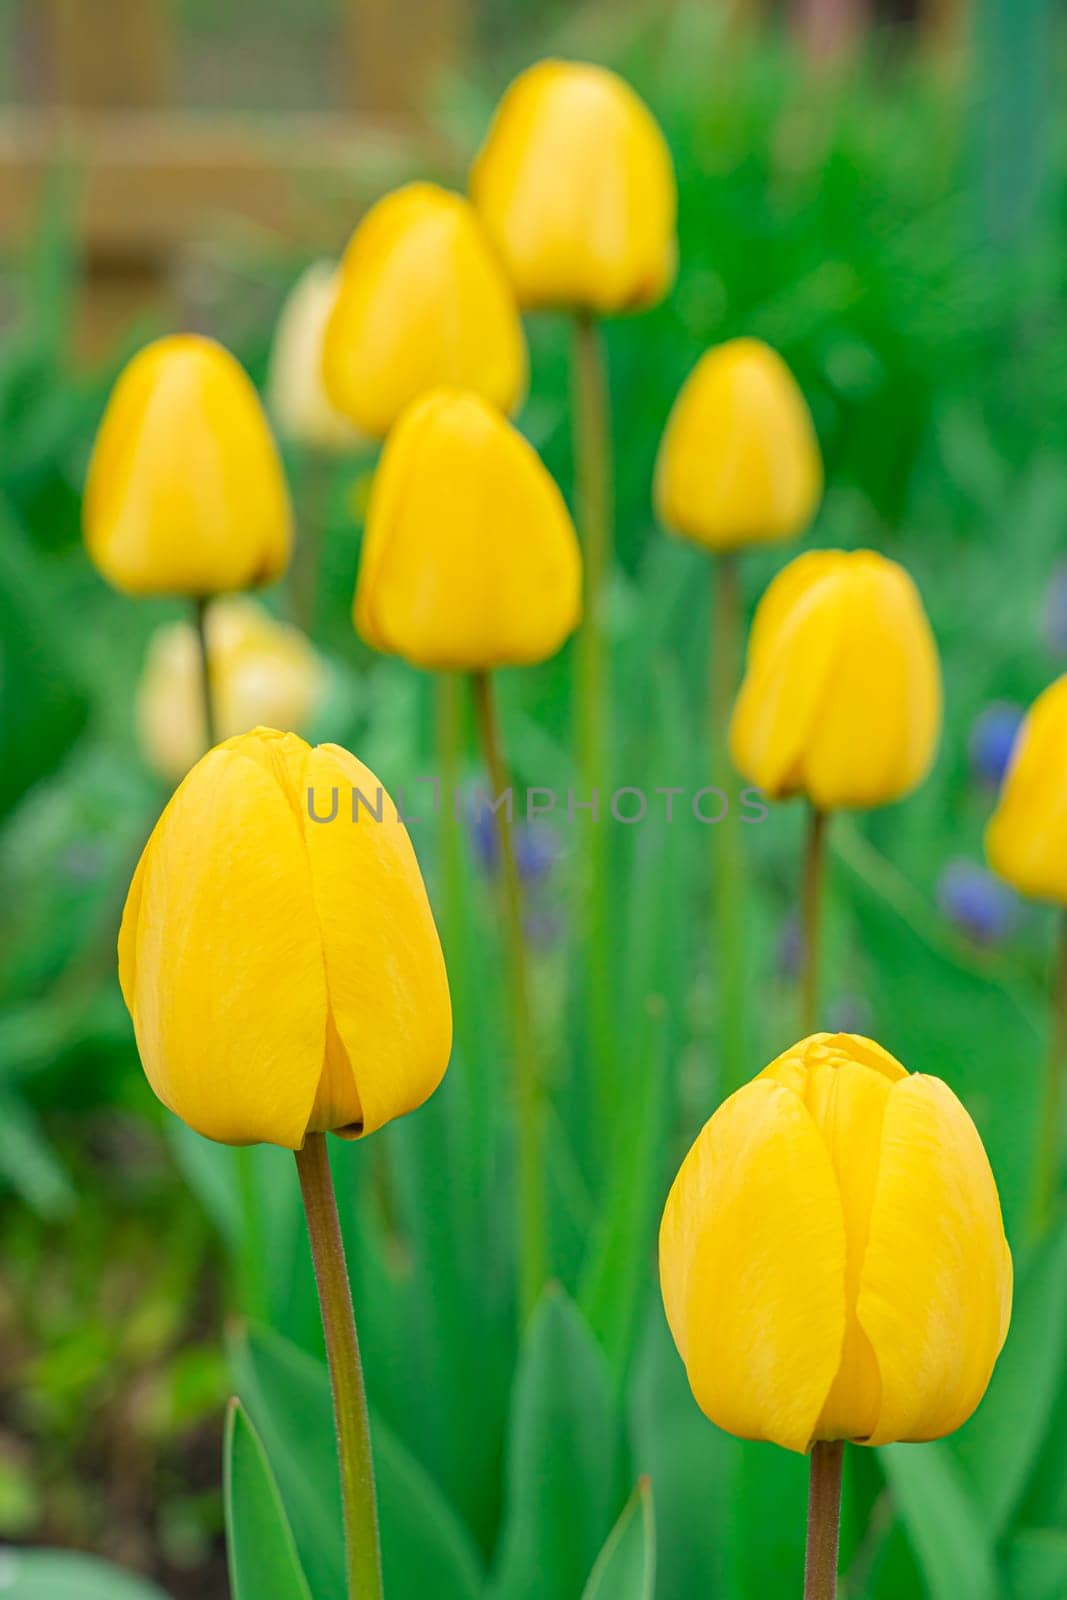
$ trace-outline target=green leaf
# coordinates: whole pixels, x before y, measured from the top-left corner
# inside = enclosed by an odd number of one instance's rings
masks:
[[[599,1555],[583,1594],[582,1600],[653,1600],[655,1581],[655,1532],[651,1488],[647,1477],[639,1482]]]
[[[1027,1529],[1020,1532],[1011,1542],[1007,1561],[1011,1593],[1015,1600],[1062,1600],[1067,1591],[1067,1533],[1060,1529]]]
[[[254,1327],[236,1347],[233,1357],[238,1389],[276,1467],[278,1482],[313,1595],[341,1595],[345,1589],[343,1525],[333,1416],[327,1367],[269,1330]],[[472,1600],[481,1593],[480,1565],[472,1541],[441,1492],[398,1439],[378,1417],[371,1420],[381,1528],[384,1581],[387,1592],[399,1595],[431,1594],[435,1600]]]
[[[974,1485],[975,1498],[994,1540],[1002,1535],[1020,1501],[1051,1424],[1058,1385],[1064,1371],[1067,1346],[1067,1223],[1062,1224],[1044,1241],[1017,1289],[1011,1328],[984,1401],[954,1443]]]
[[[898,1510],[933,1600],[996,1600],[1002,1595],[988,1525],[970,1496],[960,1468],[948,1446],[940,1442],[920,1445],[896,1444],[881,1449],[879,1453]]]
[[[232,1400],[228,1409],[224,1447],[224,1491],[227,1544],[232,1600],[311,1600],[286,1514],[263,1446],[239,1401]]]
[[[501,1600],[543,1600],[544,1595],[578,1595],[616,1515],[619,1500],[621,1432],[606,1362],[576,1307],[557,1287],[547,1289],[530,1321],[520,1356],[513,1393],[507,1467],[507,1500],[500,1556],[493,1592]]]
[[[0,1592],[6,1600],[166,1600],[165,1593],[146,1579],[132,1575],[113,1565],[96,1557],[39,1549],[8,1549],[0,1550]]]
[[[36,1115],[18,1095],[0,1091],[0,1123],[5,1131],[0,1146],[0,1175],[40,1216],[51,1219],[68,1213],[75,1203],[75,1191],[63,1167],[51,1148]]]

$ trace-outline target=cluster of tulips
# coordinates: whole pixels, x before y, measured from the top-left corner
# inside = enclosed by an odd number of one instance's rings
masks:
[[[658,1247],[664,1310],[698,1404],[720,1428],[812,1455],[806,1595],[834,1594],[842,1444],[932,1439],[958,1427],[981,1400],[1008,1329],[1013,1272],[993,1176],[972,1119],[944,1081],[907,1070],[871,1039],[817,1032],[820,897],[828,822],[835,811],[880,806],[908,794],[929,770],[941,726],[937,647],[912,579],[874,551],[812,551],[785,565],[758,603],[739,689],[740,561],[748,547],[799,538],[817,511],[823,475],[809,410],[784,361],[759,341],[743,338],[707,351],[685,383],[665,428],[653,492],[661,523],[715,558],[708,767],[728,786],[734,769],[772,801],[803,796],[810,816],[800,889],[804,939],[803,1038],[725,1099],[695,1139],[666,1201]],[[354,823],[330,794],[374,796],[379,780],[338,745],[309,746],[296,733],[318,691],[321,668],[305,636],[233,593],[279,579],[289,563],[292,515],[278,454],[253,385],[226,350],[204,338],[179,335],[146,347],[121,375],[100,429],[84,501],[87,549],[103,576],[125,593],[188,595],[197,626],[171,628],[153,644],[140,699],[145,736],[159,769],[183,778],[150,837],[131,885],[119,939],[120,980],[148,1080],[163,1103],[204,1136],[238,1146],[263,1140],[295,1150],[307,1210],[337,1407],[352,1597],[381,1595],[370,1436],[323,1135],[360,1138],[423,1103],[445,1074],[453,1032],[446,965],[415,853],[392,801]],[[367,510],[353,620],[366,643],[438,675],[443,727],[468,676],[489,780],[498,796],[509,786],[492,673],[546,660],[579,628],[574,723],[579,769],[592,791],[607,780],[611,678],[602,611],[612,557],[608,387],[598,319],[651,306],[669,290],[675,267],[675,194],[669,149],[646,106],[607,70],[544,61],[507,90],[471,172],[470,198],[419,182],[381,199],[359,224],[338,271],[316,266],[283,321],[273,383],[278,424],[328,449],[384,439]],[[528,1317],[545,1281],[545,1084],[535,1040],[511,818],[495,809],[512,1036],[519,1318]],[[988,838],[992,865],[1027,894],[1067,902],[1067,678],[1040,698],[1024,729]],[[573,318],[577,525],[540,458],[509,418],[523,395],[528,364],[520,312],[543,308]],[[738,838],[726,825],[714,831],[724,1083],[741,1084],[752,1065],[730,1057],[730,989],[744,983]],[[609,920],[602,828],[588,827],[582,857],[589,1007],[613,1005],[598,950]],[[1061,1161],[1059,1072],[1052,1066],[1040,1203],[1046,1210]]]

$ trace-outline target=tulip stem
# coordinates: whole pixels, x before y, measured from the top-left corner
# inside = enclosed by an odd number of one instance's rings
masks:
[[[520,1326],[525,1326],[543,1286],[546,1274],[545,1199],[543,1189],[543,1109],[532,1021],[527,954],[522,912],[522,894],[514,846],[512,807],[514,794],[503,756],[496,702],[489,673],[481,671],[472,674],[478,730],[491,787],[500,858],[500,880],[505,928],[508,987],[515,1058],[515,1103],[518,1151],[519,1301]]]
[[[217,744],[217,729],[211,679],[207,627],[207,613],[210,602],[209,596],[197,596],[194,601],[194,626],[198,643],[202,705],[207,749],[211,749]]]
[[[844,1443],[838,1440],[815,1442],[810,1453],[809,1486],[804,1591],[804,1600],[835,1600],[837,1585],[841,1487]]]
[[[1035,1226],[1038,1232],[1043,1231],[1049,1220],[1060,1178],[1063,1153],[1063,1119],[1064,1079],[1067,1074],[1067,912],[1058,918],[1057,949],[1051,986],[1051,1023],[1036,1167]]]
[[[382,1600],[382,1583],[376,1495],[367,1404],[349,1282],[325,1135],[309,1132],[303,1147],[295,1153],[313,1260],[330,1375],[338,1443],[346,1547],[349,1600]]]
[[[829,814],[813,806],[809,812],[804,855],[802,893],[802,1030],[805,1035],[815,1032],[818,1025],[823,886],[825,877],[826,841]]]
[[[746,1018],[744,877],[737,809],[738,787],[728,752],[728,731],[732,702],[736,688],[741,626],[741,602],[739,561],[736,553],[727,552],[715,559],[712,602],[712,626],[709,654],[710,747],[712,754],[712,783],[726,797],[727,813],[711,831],[714,911],[713,928],[713,966],[720,976],[720,1087],[732,1093],[746,1078]]]
[[[578,641],[577,720],[579,769],[587,800],[607,806],[607,726],[610,688],[605,643],[605,602],[613,555],[613,476],[609,387],[601,328],[592,313],[581,311],[575,315],[573,346],[573,406],[575,501],[584,561],[584,618]],[[616,1083],[613,1055],[613,1004],[609,954],[608,831],[596,808],[587,813],[583,841],[588,870],[584,900],[587,985],[592,1023],[592,1052],[600,1113],[611,1115]]]

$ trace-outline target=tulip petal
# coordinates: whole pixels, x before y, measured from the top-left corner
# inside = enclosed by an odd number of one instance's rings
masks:
[[[316,924],[321,933],[336,1046],[328,1061],[333,1099],[343,1092],[337,1074],[343,1070],[342,1053],[354,1078],[362,1113],[362,1132],[366,1133],[421,1104],[434,1091],[446,1068],[451,1046],[451,1009],[443,956],[414,851],[394,805],[371,771],[338,746],[324,745],[307,752],[304,781],[314,792],[319,816],[331,812],[331,790],[338,790],[338,813],[331,822],[313,822],[302,799],[303,830],[311,869]],[[374,914],[362,917],[353,902],[354,893]],[[352,792],[361,795],[353,821]]]
[[[326,987],[305,845],[291,801],[263,764],[225,746],[208,753],[178,789],[151,836],[131,886],[119,939],[120,977],[147,1077],[159,1098],[201,1134],[233,1145],[265,1141],[297,1149],[301,1145],[323,1064],[327,1010]]]
[[[660,1271],[665,1310],[698,1404],[717,1425],[744,1438],[768,1439],[794,1451],[806,1451],[838,1367],[845,1330],[846,1239],[840,1199],[827,1146],[798,1094],[770,1080],[755,1080],[729,1098],[705,1126],[683,1164],[667,1201],[660,1233]]]
[[[995,1183],[977,1129],[953,1092],[938,1079],[916,1074],[892,1085],[883,1122],[880,1161],[856,1312],[875,1352],[881,1375],[882,1403],[869,1444],[933,1439],[954,1430],[968,1418],[982,1397],[1008,1328],[1013,1275]]]
[[[1034,703],[1023,724],[993,817],[986,831],[986,853],[993,869],[1023,894],[1067,905],[1067,674],[1048,687]]]

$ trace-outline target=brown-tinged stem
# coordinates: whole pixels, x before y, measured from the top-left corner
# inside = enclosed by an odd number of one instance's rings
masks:
[[[606,590],[612,566],[614,510],[609,387],[601,328],[593,314],[583,311],[575,315],[573,345],[573,419],[576,515],[584,555],[584,618],[578,641],[577,716],[578,764],[587,802],[597,793],[601,812],[609,802],[608,745],[610,690],[605,633]],[[613,1003],[610,969],[608,855],[607,823],[590,810],[583,827],[583,846],[589,872],[584,900],[588,991],[592,1028],[593,1065],[601,1114],[610,1114],[618,1081],[613,1053]]]
[[[350,1289],[325,1134],[309,1132],[296,1160],[312,1253],[330,1375],[338,1443],[346,1547],[349,1600],[382,1600],[382,1583],[376,1496],[368,1413]]]
[[[533,1029],[526,944],[522,913],[522,894],[515,853],[512,815],[513,791],[504,758],[492,681],[487,671],[472,674],[478,730],[491,787],[500,858],[500,878],[515,1066],[515,1104],[517,1128],[519,1257],[519,1316],[524,1326],[544,1285],[546,1260],[542,1095]]]
[[[212,598],[208,596],[197,596],[194,601],[194,625],[198,643],[200,675],[200,689],[207,749],[213,748],[217,742],[217,727],[211,681],[210,662],[207,627],[207,613]]]
[[[815,1032],[818,1025],[823,886],[825,877],[826,839],[829,814],[813,806],[809,810],[803,866],[801,924],[802,958],[802,1031],[805,1035]]]
[[[1050,1031],[1036,1169],[1034,1212],[1035,1229],[1040,1233],[1048,1223],[1059,1183],[1063,1152],[1064,1091],[1067,1074],[1067,912],[1062,912],[1058,918],[1057,940],[1050,994]]]
[[[835,1600],[837,1585],[841,1486],[844,1443],[839,1440],[815,1442],[810,1454],[808,1507],[804,1589],[804,1600]]]
[[[726,797],[727,813],[711,830],[714,915],[713,938],[713,969],[719,974],[721,1087],[730,1093],[741,1085],[746,1075],[746,1027],[744,883],[737,801],[738,786],[728,751],[728,731],[733,698],[736,691],[741,627],[740,560],[735,552],[725,552],[714,560],[709,671],[710,748],[712,755],[712,783]]]

